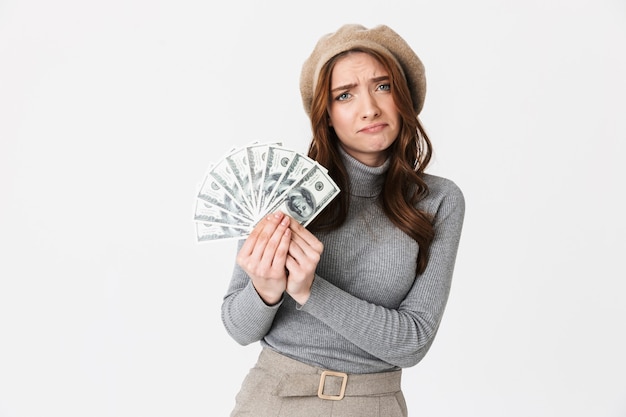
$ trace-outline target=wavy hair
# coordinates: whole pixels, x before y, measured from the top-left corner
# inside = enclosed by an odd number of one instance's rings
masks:
[[[430,161],[432,153],[432,145],[414,109],[409,89],[404,75],[394,59],[370,49],[360,47],[337,55],[331,59],[321,68],[313,96],[310,117],[313,137],[307,154],[328,169],[330,175],[342,190],[348,190],[349,186],[348,176],[338,150],[339,139],[331,126],[328,111],[332,98],[330,94],[330,86],[332,71],[338,59],[352,52],[363,52],[369,54],[379,61],[389,73],[391,86],[391,93],[401,118],[401,128],[398,136],[388,150],[390,158],[390,164],[379,200],[385,214],[392,223],[418,243],[419,249],[416,261],[416,274],[422,273],[427,265],[429,248],[434,236],[432,217],[427,213],[416,208],[417,203],[428,194],[428,188],[423,179],[424,171]],[[339,228],[346,219],[350,202],[350,192],[341,192],[309,226],[312,231],[330,231]]]

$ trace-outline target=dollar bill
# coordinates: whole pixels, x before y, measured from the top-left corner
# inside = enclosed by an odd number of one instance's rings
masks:
[[[248,211],[252,212],[253,204],[253,195],[250,177],[250,170],[248,164],[248,155],[245,148],[241,148],[234,150],[224,158],[226,163],[230,168],[238,183],[243,196],[242,204],[246,205],[248,207]]]
[[[251,224],[251,219],[244,217],[242,217],[237,214],[217,206],[204,200],[198,199],[197,198],[194,215],[194,220],[199,222],[229,224],[242,227],[249,227]]]
[[[253,214],[250,210],[248,202],[249,194],[244,190],[239,177],[234,173],[232,168],[228,161],[229,155],[227,157],[221,160],[211,168],[209,172],[215,179],[230,195],[234,197],[236,201],[242,203],[240,205],[245,206],[246,210],[251,214]]]
[[[246,207],[245,203],[240,200],[238,201],[236,197],[229,193],[224,186],[221,185],[220,181],[209,172],[205,177],[197,197],[200,199],[210,203],[224,210],[232,213],[238,216],[254,220],[256,216]]]
[[[270,196],[268,197],[265,209],[270,206],[275,205],[275,201],[282,198],[282,194],[292,186],[296,181],[300,179],[310,170],[317,166],[325,172],[327,171],[324,168],[312,159],[302,154],[296,153],[292,159],[289,165],[271,192]]]
[[[262,207],[260,207],[260,195],[262,188],[262,184],[264,169],[267,159],[267,154],[269,146],[268,144],[258,143],[257,144],[253,144],[246,147],[250,177],[250,183],[252,191],[252,204],[256,213],[258,214]]]
[[[262,179],[261,189],[259,195],[259,211],[263,212],[270,201],[274,191],[283,178],[288,168],[292,161],[297,155],[295,151],[276,145],[269,145],[267,152],[267,157]]]
[[[234,239],[239,239],[247,237],[250,233],[249,228],[241,228],[227,224],[210,223],[196,222],[196,227],[197,241],[201,242],[213,240]]]
[[[267,210],[268,214],[279,210],[289,215],[304,226],[308,225],[316,216],[320,212],[337,196],[340,191],[336,184],[321,165],[315,164],[311,169],[307,170],[303,177],[294,182],[286,191],[282,193],[280,198],[274,200],[273,205]]]

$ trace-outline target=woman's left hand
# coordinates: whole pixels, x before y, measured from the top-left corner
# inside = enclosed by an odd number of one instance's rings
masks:
[[[290,223],[290,228],[292,232],[292,236],[286,261],[286,267],[288,271],[287,284],[286,292],[297,302],[302,305],[308,300],[316,269],[323,250],[323,244],[308,230],[293,219]]]

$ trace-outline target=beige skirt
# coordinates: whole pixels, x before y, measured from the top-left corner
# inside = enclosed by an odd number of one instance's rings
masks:
[[[321,417],[325,416],[340,417],[407,417],[406,403],[401,388],[401,370],[383,373],[363,374],[348,374],[321,369],[300,362],[280,354],[268,348],[264,348],[260,354],[257,362],[247,375],[236,398],[236,403],[230,417]]]

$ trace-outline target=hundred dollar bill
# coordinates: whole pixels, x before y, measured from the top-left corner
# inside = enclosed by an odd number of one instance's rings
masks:
[[[227,191],[225,187],[221,183],[210,171],[206,176],[198,194],[198,198],[219,207],[224,210],[232,213],[239,217],[254,219],[256,215],[249,211],[245,204],[240,201]]]
[[[242,186],[238,177],[234,172],[230,164],[228,163],[227,156],[210,168],[210,173],[230,195],[231,195],[249,211],[249,206],[246,193]]]
[[[306,227],[339,193],[340,191],[336,184],[321,165],[315,164],[311,169],[307,170],[303,177],[294,182],[292,186],[282,193],[281,197],[275,200],[267,212],[274,212],[279,210],[289,215]]]
[[[194,215],[194,220],[199,222],[210,223],[216,223],[229,224],[242,227],[249,227],[251,224],[251,220],[245,217],[241,217],[236,214],[226,210],[204,200],[196,199],[196,205]]]
[[[258,212],[263,212],[271,199],[273,192],[282,179],[293,159],[297,155],[295,151],[276,145],[270,145],[268,148],[266,162],[262,178],[262,183],[259,196],[259,208]]]
[[[251,183],[250,178],[250,170],[248,164],[248,156],[245,148],[240,148],[233,151],[224,158],[226,163],[230,168],[238,183],[243,196],[243,201],[240,202],[247,207],[248,212],[252,213],[254,208]]]
[[[196,222],[196,227],[197,241],[201,242],[213,240],[234,239],[240,239],[249,236],[250,232],[249,228],[241,228],[227,224],[209,223]]]
[[[260,195],[264,169],[266,162],[269,145],[265,143],[256,143],[258,144],[253,144],[246,147],[246,151],[248,156],[248,163],[250,175],[250,183],[252,191],[252,202],[255,214],[259,214],[260,208]]]
[[[310,170],[317,166],[325,172],[327,170],[310,158],[300,153],[296,153],[289,165],[280,178],[267,199],[265,208],[274,205],[275,200],[279,200],[284,192],[291,187],[294,183],[300,179]]]

